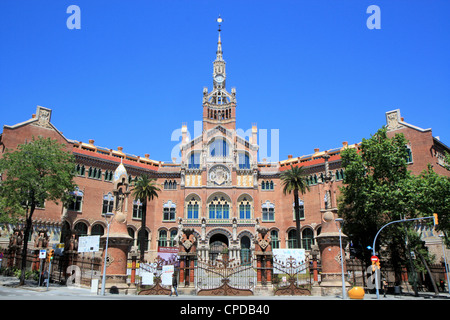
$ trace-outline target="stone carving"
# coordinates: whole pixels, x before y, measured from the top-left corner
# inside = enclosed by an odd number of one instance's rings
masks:
[[[256,241],[255,246],[255,251],[260,251],[264,252],[267,251],[271,251],[271,247],[270,243],[271,239],[269,231],[269,228],[257,227]]]
[[[209,170],[209,184],[217,185],[221,186],[222,185],[227,185],[231,183],[231,178],[230,171],[226,166],[220,165],[216,165]]]
[[[194,252],[195,250],[197,239],[194,234],[194,230],[186,228],[182,230],[182,233],[180,241],[181,246],[180,247],[181,251],[186,253],[190,252]]]
[[[8,249],[12,251],[15,251],[21,248],[23,240],[23,235],[21,230],[19,229],[14,229],[14,231],[12,235],[10,236]]]
[[[38,233],[38,235],[35,240],[35,248],[47,248],[48,242],[49,242],[49,238],[47,234],[47,230],[39,230]]]

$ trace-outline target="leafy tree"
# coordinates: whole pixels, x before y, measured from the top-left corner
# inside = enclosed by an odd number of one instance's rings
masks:
[[[150,179],[147,175],[143,175],[136,178],[134,182],[135,183],[133,191],[133,195],[136,201],[139,199],[142,203],[142,210],[141,229],[138,234],[140,246],[140,261],[144,263],[145,246],[146,242],[145,235],[146,222],[147,208],[147,204],[148,200],[152,200],[156,197],[158,197],[158,192],[162,191],[156,186],[156,179]]]
[[[448,177],[437,174],[433,169],[431,165],[428,165],[428,168],[422,172],[416,182],[416,189],[418,194],[417,205],[417,209],[425,216],[430,216],[434,213],[437,213],[439,222],[437,229],[443,231],[447,243],[448,241],[448,232],[450,228],[450,218],[448,213],[450,212],[450,178]]]
[[[380,228],[389,222],[402,219],[430,216],[435,212],[439,214],[440,220],[440,228],[448,229],[449,220],[446,214],[450,208],[450,182],[449,178],[437,175],[430,167],[419,176],[412,175],[407,169],[407,142],[402,133],[388,139],[386,128],[382,127],[369,139],[363,139],[359,150],[347,149],[341,153],[342,163],[346,173],[344,179],[339,200],[339,213],[345,220],[344,230],[350,237],[352,241],[360,250],[356,252],[356,256],[369,264],[371,252],[365,248],[373,245],[373,239]],[[402,265],[409,265],[413,273],[427,269],[432,257],[423,248],[423,244],[416,239],[420,238],[414,230],[408,230],[408,225],[402,223],[389,226],[380,233],[377,239],[377,251],[389,257],[399,279]],[[410,256],[410,252],[415,252],[421,258],[413,261]]]
[[[283,192],[286,196],[287,193],[291,194],[292,192],[294,195],[294,205],[296,225],[296,237],[297,247],[300,248],[300,218],[299,195],[299,191],[303,194],[310,190],[306,180],[306,174],[305,170],[303,166],[297,167],[299,166],[293,167],[291,164],[291,169],[285,171],[281,174],[281,178],[283,185]]]
[[[358,252],[357,256],[368,263],[371,253],[364,248],[372,245],[374,237],[379,229],[388,222],[400,219],[407,215],[411,217],[416,215],[413,192],[414,186],[412,177],[407,170],[407,157],[406,140],[402,134],[396,135],[392,138],[388,138],[386,128],[382,128],[369,139],[362,140],[359,150],[347,149],[341,153],[342,165],[345,170],[344,184],[341,188],[341,195],[338,202],[339,215],[345,219],[344,231],[350,235],[353,243],[363,248]],[[392,233],[383,232],[379,237],[378,245],[384,242],[392,241]],[[396,230],[393,226],[390,230]]]
[[[20,285],[24,285],[28,243],[33,221],[33,215],[36,207],[50,201],[67,203],[71,198],[70,194],[75,188],[73,181],[75,164],[73,155],[66,150],[64,144],[60,144],[55,140],[39,137],[38,139],[34,139],[29,143],[19,145],[15,151],[7,150],[0,160],[0,171],[3,177],[0,187],[0,207],[4,221],[21,215],[25,217],[26,223],[24,233]]]

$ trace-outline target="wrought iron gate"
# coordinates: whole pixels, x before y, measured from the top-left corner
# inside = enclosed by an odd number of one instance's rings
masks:
[[[274,258],[273,263],[273,268],[274,274],[278,275],[276,285],[275,295],[311,295],[311,279],[309,274],[309,259],[307,258],[304,260],[298,261],[291,257],[284,261]],[[286,279],[286,281],[279,281],[281,276],[282,280]]]
[[[226,295],[224,296],[232,295],[241,296],[248,295],[252,295],[256,284],[256,272],[253,264],[246,261],[242,263],[238,262],[233,259],[229,260],[227,256],[225,255],[212,261],[206,261],[198,260],[195,272],[195,283],[197,291],[197,295]]]

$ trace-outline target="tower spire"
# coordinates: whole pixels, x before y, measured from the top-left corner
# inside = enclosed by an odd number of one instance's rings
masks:
[[[218,34],[218,44],[216,54],[216,61],[221,61],[223,60],[223,56],[221,38],[221,24],[223,21],[223,19],[219,16],[217,19],[218,25],[219,23]]]

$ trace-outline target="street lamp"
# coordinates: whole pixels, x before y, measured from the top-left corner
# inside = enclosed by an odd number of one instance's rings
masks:
[[[105,213],[105,218],[107,225],[107,233],[105,250],[104,259],[103,264],[104,262],[103,273],[102,282],[101,295],[105,296],[105,291],[106,271],[106,266],[108,250],[109,234],[110,229],[110,225],[114,217],[114,213]],[[110,218],[109,222],[108,219],[108,218]]]
[[[444,240],[444,235],[442,234],[438,236],[441,237],[442,241],[442,245],[443,253],[445,268],[447,279],[447,285],[448,291],[450,294],[450,287],[449,276],[449,272],[448,268],[446,255],[445,251]]]
[[[341,264],[341,268],[342,286],[342,298],[345,299],[346,299],[345,286],[344,269],[343,265],[344,261],[344,256],[342,246],[341,226],[343,224],[344,220],[341,218],[336,218],[335,221],[340,223],[339,228],[339,238],[340,246]]]

